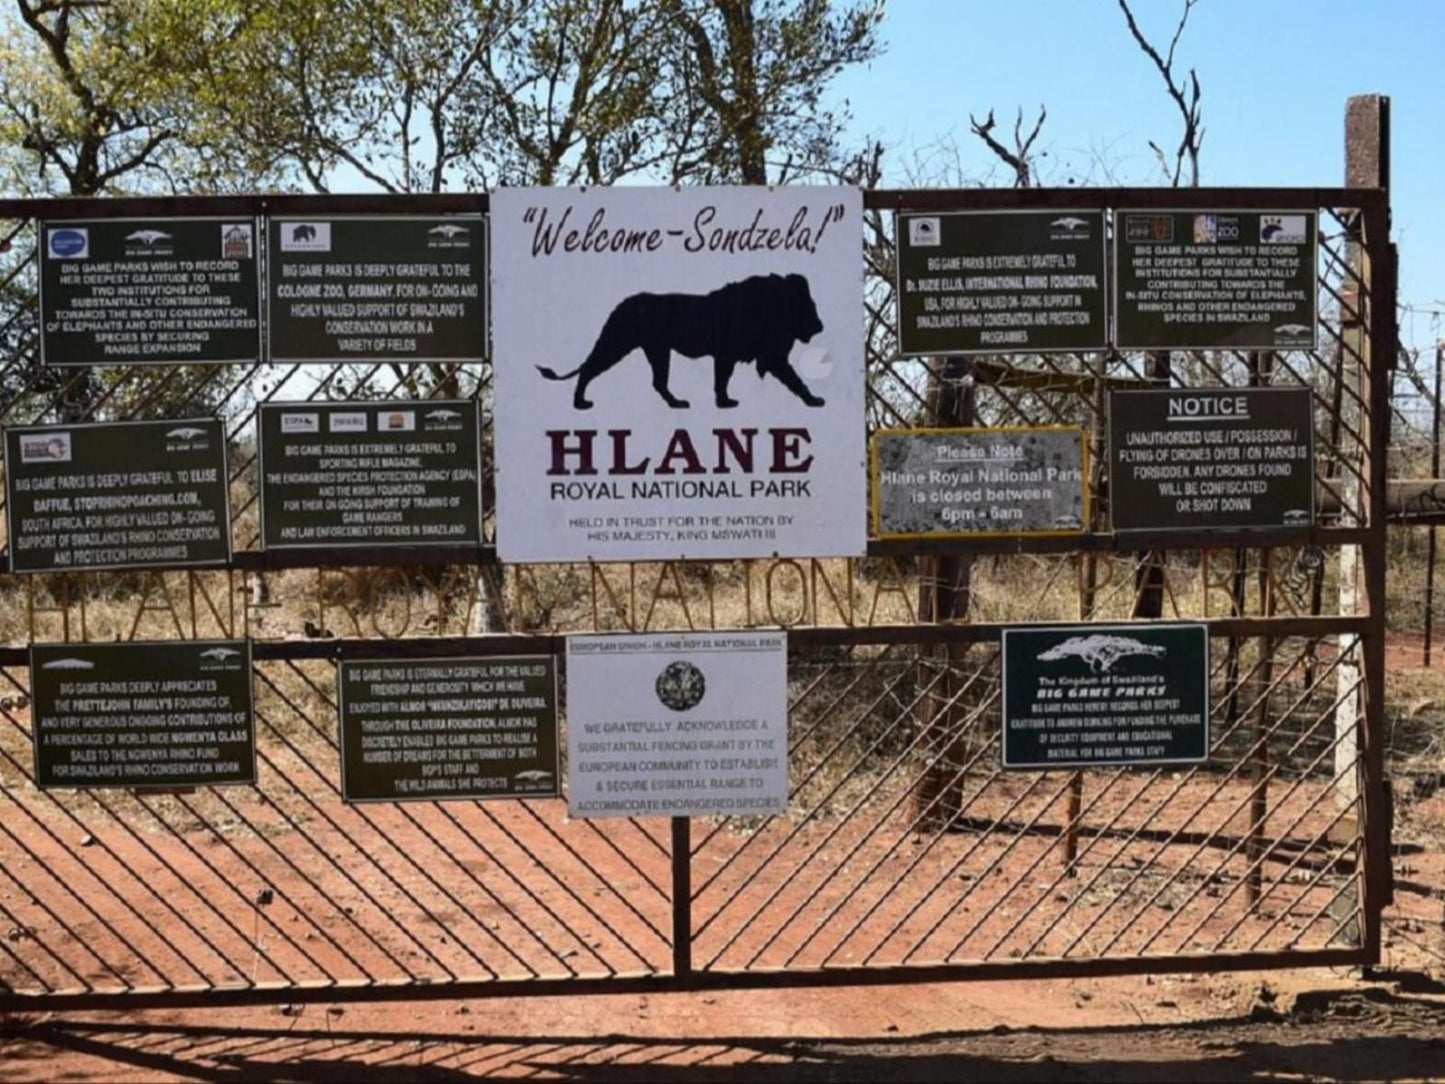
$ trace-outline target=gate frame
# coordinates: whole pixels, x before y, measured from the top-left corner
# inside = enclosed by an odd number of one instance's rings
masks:
[[[123,1010],[292,1003],[542,996],[582,993],[645,993],[832,986],[880,986],[944,981],[1213,972],[1315,966],[1371,966],[1381,960],[1381,914],[1391,895],[1390,828],[1384,773],[1386,446],[1388,438],[1390,370],[1397,342],[1395,268],[1388,239],[1389,199],[1385,188],[1111,188],[866,190],[867,211],[1115,209],[1240,210],[1350,208],[1351,239],[1361,253],[1360,282],[1369,302],[1360,360],[1367,373],[1360,390],[1365,430],[1363,525],[1218,532],[1211,547],[1297,545],[1361,547],[1363,613],[1338,616],[1204,618],[1211,636],[1268,637],[1345,635],[1358,637],[1364,678],[1364,709],[1358,732],[1361,745],[1357,868],[1362,931],[1358,945],[1341,948],[1075,959],[1055,958],[946,964],[702,971],[692,966],[691,819],[671,817],[672,972],[451,982],[335,982],[312,985],[172,986],[112,992],[0,993],[0,1012]],[[261,196],[0,200],[0,218],[16,220],[205,215],[230,216],[487,212],[485,194]],[[566,639],[562,635],[502,635],[391,640],[253,641],[254,659],[282,661],[562,653]],[[1108,531],[1065,538],[868,540],[867,556],[1105,553],[1180,548],[1180,532],[1150,531],[1120,537]],[[254,572],[292,568],[497,565],[495,548],[480,547],[410,549],[377,547],[343,551],[239,551],[223,570]],[[857,627],[800,627],[787,630],[790,642],[805,646],[960,645],[996,640],[1005,623],[976,622],[967,624]],[[0,645],[0,666],[25,667],[27,647]],[[0,574],[9,574],[9,555],[2,556]]]

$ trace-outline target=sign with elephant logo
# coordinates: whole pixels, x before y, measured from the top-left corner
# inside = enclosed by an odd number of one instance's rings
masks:
[[[491,198],[498,555],[511,562],[862,555],[866,545],[861,194],[856,188],[740,188],[499,189]]]

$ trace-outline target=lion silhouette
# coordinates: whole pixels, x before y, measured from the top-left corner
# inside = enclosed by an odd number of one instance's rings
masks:
[[[619,302],[608,316],[592,350],[580,367],[564,375],[538,365],[541,376],[557,382],[577,378],[572,403],[577,410],[589,409],[593,404],[586,398],[587,385],[639,348],[651,366],[653,390],[672,408],[687,408],[690,404],[672,394],[668,383],[673,352],[688,358],[712,357],[715,402],[722,409],[739,405],[728,393],[732,373],[739,362],[756,362],[759,378],[771,374],[809,407],[823,407],[824,398],[814,395],[788,361],[794,341],[807,342],[823,330],[807,279],[799,274],[768,274],[733,282],[707,294],[634,294]]]

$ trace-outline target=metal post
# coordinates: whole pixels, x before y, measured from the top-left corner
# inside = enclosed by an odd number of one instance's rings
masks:
[[[690,817],[672,817],[671,823],[673,932],[673,975],[681,977],[692,973],[691,847]]]
[[[1429,667],[1431,662],[1433,621],[1435,568],[1437,548],[1437,529],[1433,521],[1428,529],[1426,570],[1423,654],[1422,666]],[[1436,346],[1432,404],[1431,478],[1432,483],[1440,477],[1441,407],[1442,361],[1445,361],[1445,340]]]
[[[1357,269],[1367,293],[1354,306],[1357,323],[1352,336],[1360,345],[1364,372],[1361,382],[1364,416],[1362,519],[1367,529],[1362,546],[1354,547],[1355,603],[1366,618],[1363,642],[1356,641],[1364,694],[1336,714],[1337,757],[1359,762],[1350,774],[1359,787],[1359,867],[1363,877],[1361,944],[1368,961],[1379,962],[1381,949],[1381,916],[1391,892],[1388,807],[1384,776],[1384,727],[1386,535],[1386,453],[1389,437],[1391,371],[1398,347],[1395,253],[1389,241],[1390,103],[1387,96],[1369,95],[1349,99],[1347,106],[1346,141],[1346,181],[1352,186],[1381,189],[1387,198],[1368,204],[1352,225],[1350,264]],[[1342,553],[1341,579],[1347,573]],[[1337,759],[1337,774],[1345,766]]]

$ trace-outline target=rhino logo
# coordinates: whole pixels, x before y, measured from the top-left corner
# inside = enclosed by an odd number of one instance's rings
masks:
[[[461,417],[460,411],[443,408],[429,411],[425,416],[426,418],[439,421],[447,421],[452,419]]]
[[[1074,216],[1066,216],[1053,220],[1050,224],[1051,226],[1070,231],[1078,230],[1088,225],[1087,220]]]
[[[1307,325],[1296,323],[1292,323],[1278,326],[1274,329],[1277,335],[1298,336],[1304,336],[1308,334],[1310,329]]]
[[[519,781],[534,782],[541,782],[551,778],[553,773],[543,770],[535,769],[516,773],[515,779]]]
[[[204,650],[199,653],[200,657],[212,659],[218,661],[223,661],[232,657],[237,656],[241,653],[235,649],[220,647],[216,647]]]
[[[159,230],[149,229],[135,231],[126,236],[126,240],[137,241],[148,246],[152,245],[161,240],[170,239],[170,234]]]
[[[301,223],[292,228],[292,241],[301,242],[316,240],[316,229],[314,225],[307,223]]]
[[[51,670],[92,670],[95,666],[94,661],[75,658],[60,658],[42,664],[42,669]]]
[[[1101,634],[1093,634],[1082,636],[1072,636],[1037,656],[1040,661],[1059,661],[1070,658],[1077,658],[1086,662],[1093,673],[1107,673],[1122,658],[1137,655],[1149,657],[1164,657],[1167,649],[1161,645],[1150,645],[1129,637]]]
[[[437,234],[447,239],[455,238],[457,235],[469,233],[469,230],[463,227],[451,224],[445,224],[433,227],[427,231],[430,233]]]
[[[205,430],[194,427],[182,427],[168,431],[165,435],[168,439],[185,440],[192,440],[205,435]]]

